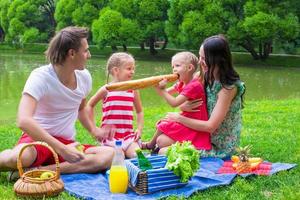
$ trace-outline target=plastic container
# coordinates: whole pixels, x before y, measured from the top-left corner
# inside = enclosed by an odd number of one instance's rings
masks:
[[[109,186],[111,193],[125,193],[127,192],[128,184],[128,173],[124,160],[124,156],[122,150],[122,141],[116,141],[116,145],[114,159],[113,157],[112,165],[110,169],[109,178]]]

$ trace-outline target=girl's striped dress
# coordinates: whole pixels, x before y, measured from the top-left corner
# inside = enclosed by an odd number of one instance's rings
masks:
[[[107,140],[103,141],[103,144],[110,146],[114,146],[116,140],[122,140],[122,147],[125,151],[135,138],[133,127],[133,115],[134,97],[134,93],[132,89],[127,91],[109,91],[106,97],[103,102],[102,113],[102,123],[101,127],[104,127],[106,125],[113,125],[116,129],[115,137],[113,141]]]

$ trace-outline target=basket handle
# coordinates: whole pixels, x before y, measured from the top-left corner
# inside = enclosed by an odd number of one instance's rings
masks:
[[[23,146],[20,151],[17,160],[17,167],[19,172],[20,178],[24,173],[24,171],[23,171],[21,158],[22,154],[26,148],[32,146],[37,145],[41,145],[48,148],[52,153],[55,160],[56,168],[55,172],[56,170],[55,178],[58,179],[60,178],[60,174],[59,161],[57,153],[53,150],[54,149],[45,142],[39,141],[35,142],[29,143]]]

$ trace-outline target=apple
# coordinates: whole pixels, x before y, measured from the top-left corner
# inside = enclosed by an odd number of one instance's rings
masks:
[[[53,177],[54,177],[54,173],[52,172],[44,172],[40,175],[40,179],[44,180],[49,179]]]
[[[84,153],[84,146],[82,144],[78,144],[76,147],[76,148],[79,152]]]

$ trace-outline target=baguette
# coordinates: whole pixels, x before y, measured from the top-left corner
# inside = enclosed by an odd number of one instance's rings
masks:
[[[154,76],[150,77],[141,79],[126,81],[114,83],[110,84],[106,86],[106,89],[110,91],[121,90],[121,91],[132,90],[140,89],[148,87],[157,85],[161,80],[166,79],[167,79],[168,82],[172,82],[176,81],[179,77],[179,75],[177,74],[169,74],[167,75]]]

